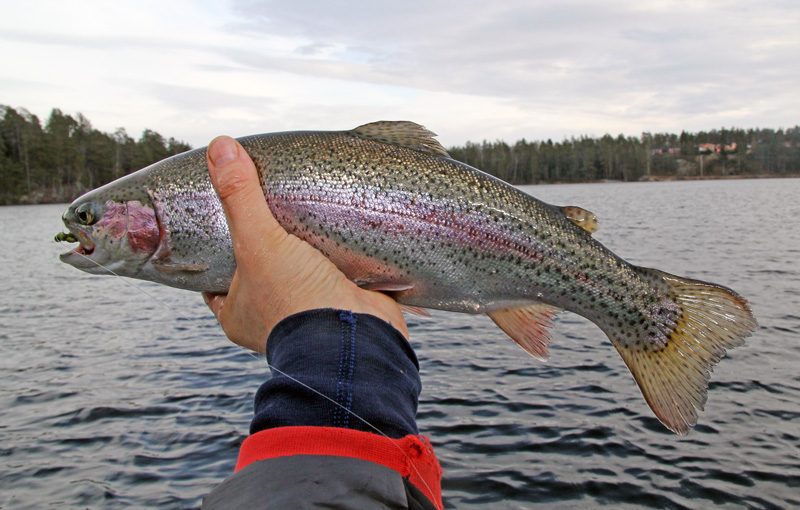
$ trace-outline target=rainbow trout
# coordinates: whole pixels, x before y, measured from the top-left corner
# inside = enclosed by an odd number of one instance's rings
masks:
[[[427,308],[486,315],[532,356],[546,361],[553,315],[562,308],[588,318],[606,333],[632,373],[646,401],[665,426],[679,434],[687,434],[705,404],[710,371],[728,349],[741,345],[757,326],[746,300],[727,288],[629,264],[591,237],[597,223],[593,214],[576,207],[557,207],[546,204],[487,174],[450,158],[431,132],[412,122],[378,122],[341,132],[287,132],[251,136],[238,139],[255,162],[269,207],[283,228],[324,252],[353,282],[367,289],[390,292],[404,308],[420,312]],[[117,274],[195,291],[227,292],[236,267],[226,219],[207,172],[204,147],[168,158],[77,198],[62,217],[69,232],[59,234],[56,239],[80,242],[76,249],[60,257],[65,262],[92,274],[107,274],[106,267]]]

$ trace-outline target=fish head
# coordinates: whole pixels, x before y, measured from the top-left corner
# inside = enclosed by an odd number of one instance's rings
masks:
[[[111,271],[118,275],[134,277],[157,250],[161,242],[161,232],[156,205],[148,193],[141,188],[129,187],[121,189],[107,185],[87,193],[74,201],[61,218],[70,234],[57,234],[56,240],[74,241],[80,243],[76,248],[59,256],[62,261],[90,274],[107,274]]]

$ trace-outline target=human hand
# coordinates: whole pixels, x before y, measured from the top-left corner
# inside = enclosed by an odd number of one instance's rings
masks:
[[[272,215],[262,191],[254,164],[242,146],[230,137],[217,137],[208,145],[207,160],[212,183],[222,203],[231,234],[237,267],[228,294],[203,293],[204,298],[231,342],[264,354],[269,333],[282,319],[299,312],[320,308],[334,308],[375,315],[393,325],[408,339],[409,333],[401,311],[396,302],[387,295],[362,289],[353,283],[328,259],[308,243],[286,232]]]

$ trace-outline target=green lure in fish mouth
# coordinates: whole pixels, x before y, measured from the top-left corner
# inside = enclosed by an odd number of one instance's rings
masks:
[[[71,233],[66,233],[60,232],[55,236],[54,240],[57,242],[78,242],[78,239]]]

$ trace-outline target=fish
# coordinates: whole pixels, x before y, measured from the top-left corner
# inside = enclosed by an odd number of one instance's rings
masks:
[[[746,299],[726,287],[627,263],[592,236],[599,224],[596,216],[582,207],[549,205],[486,173],[451,158],[434,133],[410,121],[378,121],[345,131],[297,131],[260,134],[238,139],[255,164],[269,208],[284,229],[320,250],[352,281],[363,288],[388,293],[407,311],[424,315],[428,309],[487,315],[514,341],[535,358],[546,361],[556,314],[564,309],[587,318],[604,332],[621,356],[655,416],[671,431],[685,436],[694,425],[705,405],[711,370],[729,350],[742,345],[758,326]],[[62,261],[91,274],[115,274],[194,291],[227,292],[236,268],[232,244],[224,212],[208,176],[205,147],[167,158],[76,198],[62,217],[68,233],[56,235],[57,240],[79,242],[76,248],[60,257]]]

